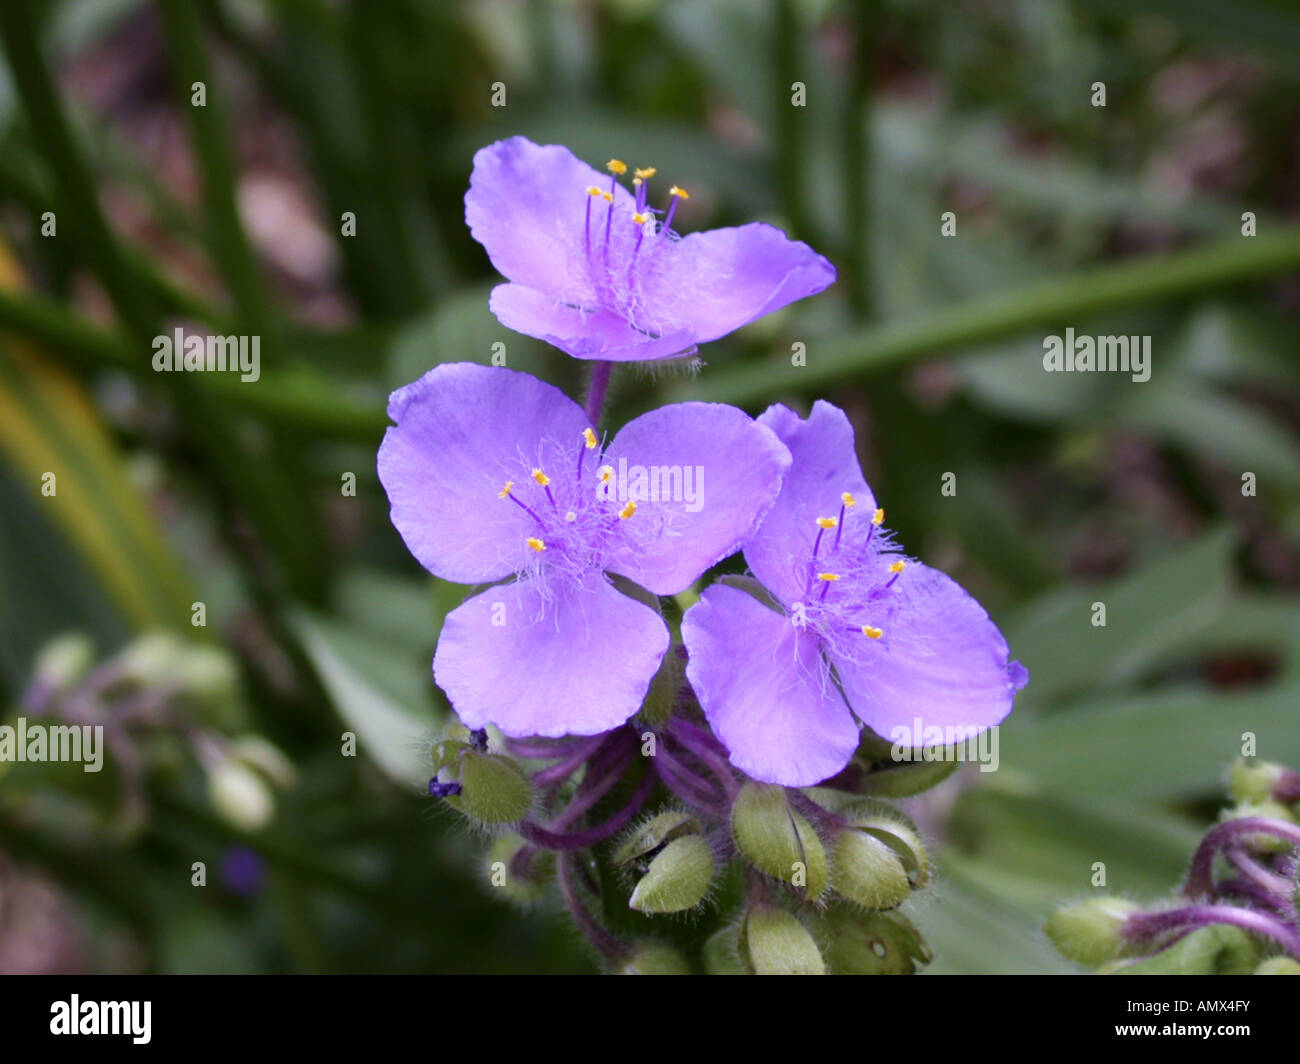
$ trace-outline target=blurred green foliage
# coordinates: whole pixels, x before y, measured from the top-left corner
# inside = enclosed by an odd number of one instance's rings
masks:
[[[486,311],[493,271],[463,225],[462,200],[474,150],[506,134],[566,144],[585,159],[628,158],[692,189],[683,231],[769,218],[829,255],[842,277],[832,290],[707,347],[699,374],[619,372],[613,420],[672,398],[715,398],[751,408],[827,396],[855,417],[867,473],[903,542],[977,593],[1034,676],[1004,732],[998,773],[966,772],[913,810],[934,842],[939,878],[914,915],[944,972],[1067,971],[1038,929],[1056,900],[1087,894],[1095,861],[1116,893],[1151,897],[1178,877],[1246,731],[1270,760],[1300,763],[1300,362],[1296,358],[1300,113],[1300,9],[1285,0],[1010,0],[962,6],[922,0],[424,0],[67,0],[0,4],[0,227],[5,245],[0,284],[0,694],[16,706],[39,648],[64,630],[89,632],[105,653],[158,626],[229,646],[241,659],[249,720],[299,767],[272,826],[246,839],[207,810],[200,769],[186,762],[150,778],[148,823],[127,841],[101,831],[96,802],[67,780],[0,766],[0,875],[40,876],[67,898],[68,956],[35,950],[47,965],[175,971],[574,971],[590,964],[555,908],[512,911],[484,883],[484,846],[420,791],[424,749],[448,713],[428,671],[441,617],[464,593],[422,575],[392,530],[373,466],[387,392],[444,360],[488,360],[500,341],[510,363],[578,392],[582,366],[502,327]],[[149,340],[178,321],[262,337],[262,380],[152,373]],[[1042,336],[1064,329],[1152,336],[1152,381],[1041,372]],[[190,868],[243,841],[267,861],[268,882],[252,899],[190,885]],[[359,757],[339,757],[342,732],[356,732]],[[190,626],[191,602],[207,603],[207,628]],[[1241,236],[1242,212],[1255,212],[1259,236]],[[58,471],[57,497],[39,491],[46,470]],[[1090,625],[1095,601],[1107,603],[1108,627]],[[941,237],[940,214],[952,210],[958,235]],[[790,106],[792,83],[805,83],[807,107]],[[791,367],[793,343],[806,344],[808,367]],[[957,495],[939,494],[944,473],[957,473]]]

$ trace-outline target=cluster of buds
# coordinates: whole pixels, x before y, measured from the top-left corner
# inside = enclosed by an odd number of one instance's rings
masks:
[[[494,835],[484,871],[487,882],[516,903],[536,902],[555,880],[568,911],[609,972],[628,974],[907,974],[931,960],[927,946],[899,906],[929,878],[928,858],[916,824],[887,801],[929,788],[956,766],[952,763],[887,761],[889,746],[871,737],[845,772],[817,787],[790,788],[748,780],[735,769],[690,702],[661,697],[665,689],[682,690],[671,663],[639,716],[622,727],[593,737],[520,740],[457,726],[431,748],[435,770],[428,792]]]
[[[1102,897],[1059,909],[1047,920],[1046,931],[1058,949],[1071,959],[1105,973],[1196,974],[1300,974],[1300,773],[1266,762],[1238,760],[1230,773],[1230,791],[1234,804],[1204,836],[1193,857],[1185,886],[1170,904],[1146,910],[1126,899]]]
[[[97,663],[92,642],[80,634],[62,635],[44,647],[36,659],[32,679],[19,704],[20,719],[26,735],[52,728],[77,730],[93,738],[78,749],[95,749],[100,762],[106,757],[118,789],[114,828],[122,834],[132,834],[142,826],[148,814],[146,786],[150,773],[175,763],[178,754],[192,756],[204,770],[211,807],[226,823],[242,833],[254,832],[268,825],[275,813],[274,790],[293,786],[297,774],[288,758],[264,737],[247,733],[231,738],[243,721],[238,665],[224,648],[183,639],[168,632],[151,632],[137,638],[114,655]]]

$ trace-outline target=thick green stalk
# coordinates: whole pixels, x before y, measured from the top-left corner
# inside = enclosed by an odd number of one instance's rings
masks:
[[[806,367],[792,367],[783,355],[780,363],[757,365],[749,363],[705,373],[672,391],[672,397],[738,402],[764,399],[776,393],[805,393],[861,375],[1011,337],[1035,329],[1075,324],[1093,316],[1132,307],[1180,299],[1300,271],[1300,227],[1289,227],[1274,234],[1250,238],[1235,236],[1187,250],[1120,262],[966,301],[951,308],[859,330],[810,345]]]

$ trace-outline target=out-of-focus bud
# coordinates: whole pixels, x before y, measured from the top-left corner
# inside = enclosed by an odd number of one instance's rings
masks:
[[[709,975],[744,975],[749,974],[741,957],[740,946],[741,926],[732,924],[722,928],[714,933],[706,940],[702,949],[702,958],[705,970]]]
[[[881,910],[894,908],[909,896],[911,888],[906,870],[894,850],[876,837],[855,829],[842,831],[833,844],[831,886],[840,895],[868,909]]]
[[[841,815],[859,828],[888,846],[896,853],[906,869],[909,881],[913,888],[923,886],[928,877],[928,858],[915,824],[904,814],[879,800],[864,798],[851,803],[841,811]]]
[[[1172,945],[1153,955],[1115,969],[1111,974],[1134,975],[1240,975],[1253,973],[1260,962],[1261,948],[1259,942],[1241,928],[1224,924],[1201,927],[1179,939]]]
[[[1229,793],[1234,801],[1240,803],[1263,803],[1273,801],[1278,787],[1287,774],[1286,767],[1270,762],[1238,758],[1231,766],[1229,774]]]
[[[694,814],[680,810],[666,810],[652,816],[634,827],[617,847],[612,856],[614,863],[622,865],[651,853],[667,842],[686,834],[699,834],[700,824]]]
[[[762,905],[752,907],[746,915],[742,935],[743,953],[754,973],[761,975],[826,975],[825,964],[815,941],[808,931],[792,914],[774,906]]]
[[[630,908],[646,913],[661,913],[678,912],[695,907],[706,895],[713,876],[714,866],[712,853],[707,842],[699,835],[689,834],[673,839],[654,856],[645,875],[637,884],[628,903]]]
[[[808,821],[789,805],[785,789],[779,786],[749,782],[743,786],[733,805],[731,819],[733,838],[740,853],[759,870],[786,883],[807,898],[817,898],[825,890],[828,877],[827,858],[821,839]]]
[[[208,787],[210,800],[218,814],[228,823],[239,830],[251,833],[262,829],[270,822],[274,814],[274,800],[270,789],[265,780],[255,771],[239,761],[225,757],[208,766]]]
[[[186,644],[177,660],[175,672],[176,682],[185,693],[197,698],[210,701],[234,698],[239,693],[239,671],[233,656],[222,647]]]
[[[57,637],[44,645],[35,658],[32,681],[51,693],[61,693],[70,689],[89,669],[94,661],[94,645],[88,637],[80,633],[67,633]]]
[[[913,974],[918,967],[930,963],[933,955],[917,930],[902,912],[865,912],[843,902],[830,906],[819,919],[818,928],[822,939],[826,944],[826,959],[832,974]]]
[[[1126,944],[1123,929],[1130,916],[1138,911],[1138,906],[1126,900],[1109,897],[1100,897],[1060,908],[1051,914],[1045,924],[1045,932],[1054,945],[1063,955],[1083,965],[1095,967],[1117,958]]]
[[[617,965],[613,974],[628,975],[691,975],[690,967],[685,957],[675,949],[662,943],[647,942],[636,944],[631,955]]]
[[[853,789],[863,794],[886,798],[908,797],[932,788],[953,774],[959,766],[958,758],[952,757],[925,761],[920,750],[907,751],[915,760],[895,760],[894,744],[885,739],[865,731],[855,759],[863,774],[853,782]]]
[[[230,757],[259,771],[280,789],[288,789],[296,784],[297,774],[295,766],[281,750],[264,737],[256,735],[246,735],[232,741],[229,748]]]
[[[144,687],[175,684],[177,662],[184,652],[183,641],[172,632],[156,631],[142,634],[123,650],[118,660],[123,677],[129,681]]]
[[[534,851],[524,867],[516,858],[527,843],[520,835],[507,833],[493,840],[486,859],[486,877],[490,886],[503,892],[507,898],[520,903],[531,903],[542,897],[554,868],[554,854],[548,851]]]
[[[447,796],[446,801],[455,809],[483,824],[506,824],[518,822],[528,814],[534,800],[530,780],[510,758],[501,755],[485,754],[466,747],[458,753],[455,766],[449,765],[440,773],[461,785],[459,793]]]
[[[1279,956],[1270,958],[1262,963],[1255,969],[1254,974],[1259,975],[1300,975],[1300,962],[1287,957]]]

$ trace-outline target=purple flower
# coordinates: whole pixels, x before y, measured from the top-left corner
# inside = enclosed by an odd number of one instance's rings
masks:
[[[774,405],[759,418],[788,446],[794,459],[777,501],[743,550],[749,567],[781,607],[781,613],[735,585],[713,584],[683,618],[683,640],[689,652],[688,678],[715,733],[727,747],[733,764],[757,780],[792,786],[814,785],[843,769],[859,746],[859,721],[883,737],[895,738],[899,727],[915,739],[903,746],[931,745],[925,730],[952,727],[975,733],[999,722],[1010,712],[1014,693],[1028,682],[1027,669],[1009,660],[1007,644],[981,606],[947,576],[899,553],[857,462],[852,428],[842,410],[819,401],[806,422],[784,406]]]
[[[828,287],[836,279],[835,267],[805,244],[788,239],[779,229],[758,223],[678,237],[671,228],[675,210],[688,193],[673,185],[664,217],[648,204],[647,191],[654,169],[634,170],[632,193],[617,182],[628,167],[612,159],[603,175],[559,145],[540,146],[518,136],[486,146],[476,154],[466,204],[466,222],[496,268],[511,281],[494,289],[489,306],[507,328],[544,340],[578,358],[617,361],[656,359],[693,354],[697,344],[719,338],[771,312]]]
[[[617,590],[606,574],[617,574],[657,595],[678,593],[745,540],[775,500],[790,454],[773,434],[737,409],[719,404],[687,403],[660,408],[631,421],[603,448],[583,410],[556,388],[529,375],[461,362],[440,366],[389,397],[390,427],[378,453],[378,473],[390,500],[392,521],[417,560],[438,577],[460,583],[483,583],[518,577],[473,596],[447,616],[437,646],[433,672],[464,723],[474,729],[493,723],[510,736],[593,734],[617,727],[637,711],[669,643],[669,632],[656,609]]]

